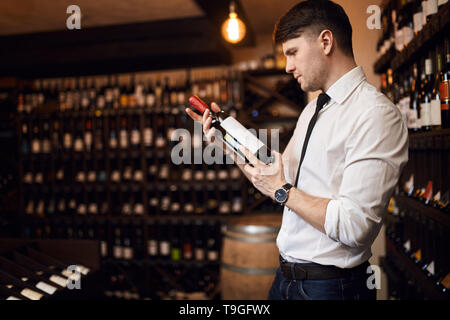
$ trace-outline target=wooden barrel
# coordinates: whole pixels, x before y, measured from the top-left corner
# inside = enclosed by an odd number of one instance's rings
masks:
[[[236,218],[229,221],[226,226],[222,243],[221,274],[221,292],[223,300],[263,300],[267,299],[268,293],[274,279],[276,269],[279,265],[279,253],[276,243],[276,239],[281,223],[281,214],[275,215],[254,215]]]

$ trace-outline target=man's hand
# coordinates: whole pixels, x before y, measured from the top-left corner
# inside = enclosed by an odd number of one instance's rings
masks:
[[[203,127],[203,131],[206,137],[208,142],[212,143],[214,140],[215,128],[211,128],[212,119],[213,118],[209,117],[210,111],[206,110],[202,116],[199,115],[189,108],[186,108],[186,112],[194,121],[201,122]],[[214,101],[211,105],[211,107],[212,111],[216,112],[220,112],[222,110],[221,109]]]
[[[273,151],[272,152],[274,156],[274,163],[267,165],[261,161],[247,149],[241,145],[240,150],[251,163],[244,166],[244,170],[248,178],[257,189],[266,196],[274,199],[275,191],[277,190],[287,183],[285,179],[281,153]]]

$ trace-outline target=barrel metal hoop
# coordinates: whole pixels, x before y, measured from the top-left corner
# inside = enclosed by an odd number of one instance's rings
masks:
[[[252,275],[272,275],[276,273],[277,268],[248,268],[235,266],[227,264],[223,262],[222,263],[222,267],[226,270],[243,274]]]
[[[277,233],[281,229],[278,227],[263,226],[247,225],[246,226],[240,225],[227,225],[227,230],[238,233],[251,234],[253,235],[258,234],[268,234]]]
[[[266,238],[262,238],[244,237],[239,237],[231,235],[226,234],[225,236],[224,234],[224,238],[233,240],[241,242],[250,243],[265,243],[276,242],[277,237]]]

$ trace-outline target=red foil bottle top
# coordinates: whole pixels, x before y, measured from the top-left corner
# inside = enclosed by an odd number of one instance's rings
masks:
[[[209,108],[207,104],[197,96],[191,96],[189,99],[189,103],[202,114]]]

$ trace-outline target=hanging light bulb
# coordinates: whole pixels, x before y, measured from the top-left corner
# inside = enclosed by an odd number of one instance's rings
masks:
[[[246,31],[246,27],[242,20],[238,18],[235,8],[235,3],[231,0],[230,6],[230,10],[229,17],[222,25],[222,35],[226,41],[234,44],[239,42],[245,37]]]

